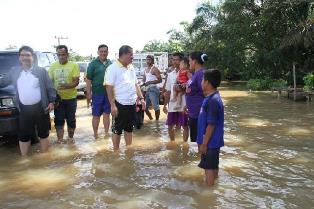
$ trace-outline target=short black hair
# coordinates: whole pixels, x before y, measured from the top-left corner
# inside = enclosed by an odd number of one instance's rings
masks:
[[[107,48],[108,51],[108,46],[104,44],[102,44],[98,46],[98,50],[100,50],[100,48]]]
[[[61,49],[65,49],[65,50],[68,55],[68,49],[66,45],[59,45],[56,47],[56,51]]]
[[[19,48],[19,56],[21,53],[21,51],[25,51],[29,52],[33,55],[34,55],[34,51],[31,47],[27,46],[23,46]]]
[[[210,70],[205,70],[204,75],[204,81],[207,81],[215,88],[219,87],[221,82],[221,74],[219,70],[215,69],[208,69]]]
[[[120,57],[125,54],[128,54],[132,49],[133,48],[127,45],[124,45],[120,47],[119,52],[119,57]]]
[[[185,56],[184,56],[181,61],[182,62],[188,66],[189,69],[189,59]]]
[[[150,59],[154,65],[154,56],[152,55],[148,55],[147,54],[146,59]]]
[[[184,55],[184,54],[180,52],[176,52],[172,54],[172,57],[176,56],[179,57],[180,61],[183,59]]]
[[[198,51],[193,51],[195,52],[191,52],[189,55],[192,60],[196,60],[197,62],[198,63],[202,65],[207,61],[208,61],[208,55],[202,52]]]

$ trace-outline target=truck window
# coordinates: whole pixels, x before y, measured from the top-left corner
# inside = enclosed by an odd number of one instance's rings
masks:
[[[0,56],[0,73],[7,72],[13,67],[16,67],[20,65],[19,62],[18,54],[10,53],[1,53]]]
[[[49,60],[50,64],[51,64],[57,61],[57,60],[54,54],[49,52],[45,52],[45,53],[47,56]]]
[[[50,64],[50,62],[46,54],[42,53],[38,53],[38,66],[41,67],[48,67]]]

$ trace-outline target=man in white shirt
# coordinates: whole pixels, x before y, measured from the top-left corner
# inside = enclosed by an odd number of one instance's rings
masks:
[[[182,101],[180,105],[178,102],[180,101],[176,100],[173,100],[174,94],[173,90],[173,86],[176,85],[180,63],[183,58],[183,54],[181,53],[174,53],[172,56],[172,62],[173,66],[175,69],[169,73],[167,79],[165,87],[166,93],[164,105],[163,110],[167,115],[167,119],[166,123],[168,126],[168,133],[171,141],[175,141],[175,133],[174,126],[181,127],[183,127],[183,141],[187,143],[188,137],[188,117],[186,111],[185,113],[185,108],[186,104],[185,97],[182,97]]]
[[[131,64],[133,59],[133,50],[130,46],[124,45],[119,49],[119,59],[114,63],[109,66],[105,75],[104,84],[106,88],[107,94],[111,107],[111,113],[113,120],[112,127],[113,137],[112,135],[113,149],[118,150],[119,148],[122,131],[124,131],[125,142],[127,146],[132,144],[132,135],[136,112],[135,105],[137,97],[139,97],[141,101],[143,109],[145,109],[146,105],[142,94],[136,78],[135,70],[128,64]]]
[[[54,102],[56,98],[56,92],[46,70],[37,66],[34,66],[33,60],[34,50],[28,46],[24,46],[19,49],[19,60],[21,64],[21,68],[12,72],[12,80],[17,92],[17,97],[20,111],[19,120],[19,145],[22,156],[27,156],[31,143],[31,139],[36,127],[37,134],[40,139],[41,151],[44,152],[48,150],[49,142],[48,138],[50,126],[49,112],[54,109]]]

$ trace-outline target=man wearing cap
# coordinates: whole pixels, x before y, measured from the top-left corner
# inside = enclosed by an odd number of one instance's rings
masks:
[[[155,113],[155,120],[159,120],[160,113],[159,102],[159,93],[160,95],[159,89],[157,86],[158,83],[161,83],[162,79],[158,68],[154,66],[154,58],[151,54],[146,57],[147,67],[145,70],[143,81],[144,84],[147,88],[146,95],[146,107],[145,111],[150,120],[152,120],[153,119],[151,114],[148,108],[151,104],[153,106]]]

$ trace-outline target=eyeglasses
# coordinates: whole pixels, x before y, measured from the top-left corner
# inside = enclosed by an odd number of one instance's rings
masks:
[[[23,57],[32,57],[32,54],[21,54],[18,56]]]
[[[64,57],[68,55],[69,54],[57,54],[58,57]]]

